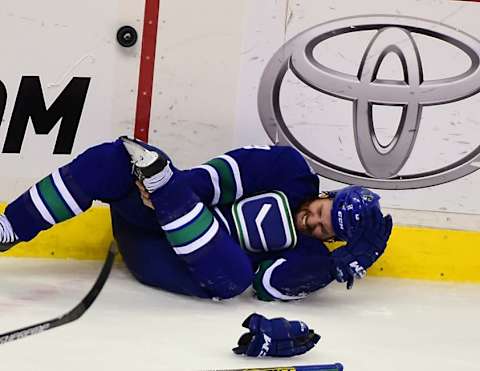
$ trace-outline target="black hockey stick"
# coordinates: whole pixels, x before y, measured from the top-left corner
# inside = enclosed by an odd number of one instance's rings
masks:
[[[20,339],[32,335],[66,324],[75,320],[82,316],[95,300],[102,289],[110,273],[117,250],[115,243],[112,243],[109,248],[107,256],[101,271],[94,285],[80,303],[67,313],[53,319],[2,334],[0,334],[0,344],[2,344]]]

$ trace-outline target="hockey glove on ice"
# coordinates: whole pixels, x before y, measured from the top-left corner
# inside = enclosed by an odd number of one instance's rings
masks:
[[[392,229],[392,219],[390,215],[383,217],[380,211],[375,211],[368,219],[365,225],[365,229],[361,237],[353,243],[348,244],[333,251],[331,255],[334,260],[336,269],[334,273],[335,279],[339,282],[346,282],[349,290],[353,285],[354,279],[360,279],[365,277],[367,269],[383,254]]]
[[[237,354],[243,354],[253,357],[263,357],[267,356],[276,357],[288,357],[302,354],[313,348],[320,338],[320,336],[308,328],[306,324],[300,321],[289,321],[284,318],[280,318],[268,319],[258,313],[253,313],[243,322],[242,326],[249,329],[250,332],[243,334],[238,341],[238,346],[232,350]]]

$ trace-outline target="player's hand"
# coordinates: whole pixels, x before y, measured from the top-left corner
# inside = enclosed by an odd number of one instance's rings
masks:
[[[366,268],[364,265],[365,258],[361,257],[357,257],[352,254],[351,248],[348,244],[339,248],[338,248],[331,253],[334,263],[335,268],[334,269],[333,275],[336,281],[342,283],[346,283],[346,289],[352,289],[353,285],[355,279],[363,279],[366,275]]]
[[[383,217],[382,213],[378,210],[373,210],[368,217],[361,235],[358,241],[356,241],[350,244],[353,255],[362,255],[369,253],[377,256],[382,254],[385,249],[392,230],[393,224],[392,217],[389,215]],[[376,259],[371,262],[373,263]]]
[[[140,192],[140,194],[143,204],[148,207],[152,209],[154,209],[154,206],[150,199],[150,195],[149,193],[144,186],[138,179],[135,183]]]
[[[253,313],[243,322],[242,326],[249,329],[250,332],[243,334],[239,340],[237,347],[233,349],[233,353],[256,357],[263,357],[267,356],[278,357],[288,357],[302,354],[313,348],[320,338],[320,336],[308,328],[306,324],[300,321],[289,321],[284,318],[280,318],[268,319],[259,314]]]
[[[366,276],[366,271],[383,253],[385,249],[392,230],[392,219],[390,215],[383,217],[379,211],[378,213],[372,214],[368,227],[364,231],[359,239],[342,247],[338,248],[331,253],[335,263],[335,270],[333,274],[335,278],[338,282],[346,282],[348,289],[352,288],[355,279],[360,279]]]
[[[337,263],[336,268],[335,277],[336,281],[342,283],[346,283],[346,287],[348,290],[352,288],[355,279],[360,279],[366,276],[366,269],[356,260],[352,260],[349,262],[341,262]]]

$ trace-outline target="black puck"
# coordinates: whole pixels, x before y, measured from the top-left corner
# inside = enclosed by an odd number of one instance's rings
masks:
[[[136,43],[138,39],[138,35],[136,30],[131,26],[126,25],[121,27],[120,27],[117,32],[117,40],[120,45],[124,47],[132,47]]]

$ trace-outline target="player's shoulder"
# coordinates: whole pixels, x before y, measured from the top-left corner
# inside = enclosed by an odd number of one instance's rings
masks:
[[[296,171],[304,172],[306,171],[313,174],[313,171],[305,159],[299,151],[293,147],[284,145],[251,145],[233,149],[225,154],[239,160],[252,160],[256,159],[260,161],[263,159],[285,168],[293,168],[298,170]]]
[[[225,153],[226,155],[254,157],[258,156],[262,157],[266,156],[267,157],[281,158],[287,161],[305,162],[305,160],[301,154],[298,150],[290,146],[282,145],[249,145],[233,149]]]
[[[271,147],[270,145],[270,150],[276,154],[282,161],[285,161],[301,163],[306,163],[305,159],[299,151],[293,147],[284,145],[272,145]]]
[[[315,175],[315,171],[311,167],[308,162],[301,153],[301,152],[293,147],[289,146],[273,146],[279,151],[278,155],[278,159],[284,167],[291,168],[294,172],[304,174]]]

